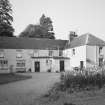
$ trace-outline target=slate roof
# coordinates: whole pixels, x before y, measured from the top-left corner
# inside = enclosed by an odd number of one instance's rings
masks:
[[[65,46],[67,42],[67,40],[60,40],[46,39],[31,38],[24,38],[10,37],[0,37],[0,49],[59,49],[57,48],[62,49],[65,47]]]
[[[80,46],[84,45],[97,46],[105,46],[105,41],[104,41],[89,33],[85,33],[87,34],[84,34],[76,38],[72,41],[70,43],[67,48],[71,48]]]

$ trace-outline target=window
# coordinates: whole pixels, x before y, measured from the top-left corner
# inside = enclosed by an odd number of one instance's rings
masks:
[[[99,47],[99,54],[103,53],[102,52],[102,47]]]
[[[0,58],[4,58],[4,50],[2,49],[0,49]]]
[[[2,52],[0,52],[0,58],[4,58],[4,53]]]
[[[8,65],[8,61],[6,60],[0,60],[0,67],[7,67]]]
[[[22,54],[20,53],[19,52],[16,56],[16,58],[22,58]]]
[[[22,58],[22,50],[20,49],[15,50],[17,51],[16,59],[17,58]]]
[[[53,56],[53,51],[51,49],[49,52],[49,56]]]
[[[72,55],[75,55],[75,49],[72,49]]]
[[[49,62],[49,60],[46,60],[46,64],[50,63]]]
[[[35,57],[39,55],[38,50],[34,50],[33,53],[33,57]]]
[[[18,49],[15,51],[19,52],[22,52],[22,49]]]
[[[63,56],[63,51],[61,50],[59,50],[59,56]]]
[[[16,66],[19,67],[25,67],[25,60],[18,60]]]

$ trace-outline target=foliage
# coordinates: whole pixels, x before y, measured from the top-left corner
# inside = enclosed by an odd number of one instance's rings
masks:
[[[14,30],[11,23],[13,22],[12,11],[10,2],[7,0],[0,0],[0,36],[5,36],[12,37],[13,35]]]
[[[22,32],[21,32],[19,36],[22,37],[29,37],[42,38],[55,39],[53,29],[52,22],[50,18],[51,17],[45,17],[45,15],[41,15],[43,16],[40,18],[40,24],[39,25],[35,25],[31,24],[27,26],[25,30]]]
[[[73,73],[69,73],[61,74],[61,81],[62,87],[61,85],[62,89],[60,90],[64,90],[69,89],[70,92],[73,92],[75,90],[82,90],[80,89],[85,90],[89,90],[93,88],[102,88],[104,86],[105,82],[105,75],[100,73],[86,73],[88,72],[80,73],[82,72],[78,73],[74,75]]]

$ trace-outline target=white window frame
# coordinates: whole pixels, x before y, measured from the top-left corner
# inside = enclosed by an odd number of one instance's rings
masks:
[[[4,58],[4,50],[2,49],[0,49],[0,58]]]
[[[16,51],[17,53],[16,58],[22,58],[22,49],[17,49]]]
[[[48,54],[51,58],[53,55],[53,50],[49,50]]]
[[[8,67],[8,60],[0,60],[0,65],[1,69],[3,67]]]
[[[16,65],[16,67],[20,68],[24,68],[26,64],[25,60],[17,60]]]

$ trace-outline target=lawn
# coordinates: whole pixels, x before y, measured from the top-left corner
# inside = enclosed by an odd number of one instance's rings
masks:
[[[16,74],[18,73],[14,74],[0,74],[0,86],[2,84],[6,84],[12,82],[23,80],[31,78],[33,76],[27,75]]]

